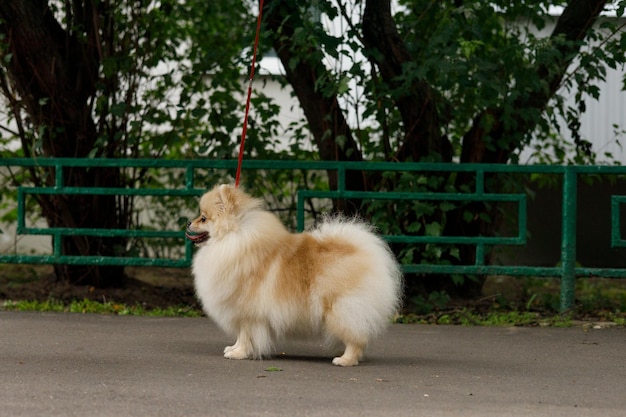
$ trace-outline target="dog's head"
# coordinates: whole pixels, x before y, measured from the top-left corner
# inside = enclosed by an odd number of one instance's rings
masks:
[[[231,185],[218,185],[202,196],[199,203],[200,209],[200,216],[189,222],[187,226],[186,237],[197,245],[201,245],[211,238],[218,238],[223,236],[229,232],[237,230],[242,217],[246,211],[259,207],[260,203],[251,197],[242,190]]]

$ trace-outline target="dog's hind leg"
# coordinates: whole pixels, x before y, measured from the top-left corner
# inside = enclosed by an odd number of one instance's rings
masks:
[[[333,358],[332,364],[339,366],[356,366],[362,358],[364,349],[367,344],[367,334],[360,334],[355,331],[355,323],[344,319],[342,316],[337,315],[335,311],[330,311],[325,320],[326,330],[331,338],[335,340],[339,340],[345,344],[345,350],[342,356]]]
[[[332,361],[333,365],[342,366],[353,366],[358,365],[360,359],[362,359],[364,346],[359,344],[347,343],[346,348],[343,355],[339,357],[335,357]]]

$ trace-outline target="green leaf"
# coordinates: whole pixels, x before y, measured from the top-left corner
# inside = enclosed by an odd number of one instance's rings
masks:
[[[456,208],[456,205],[452,203],[448,202],[442,202],[439,206],[440,210],[444,212],[446,212],[452,210]]]
[[[111,106],[110,111],[114,116],[121,117],[126,113],[127,106],[126,103],[120,102],[122,103],[115,103]]]
[[[442,229],[441,225],[437,222],[432,222],[434,223],[430,223],[425,226],[425,235],[428,236],[440,236],[441,234]]]
[[[422,224],[418,222],[414,222],[410,224],[409,224],[407,228],[407,231],[410,233],[416,233],[420,231],[422,227]]]
[[[337,87],[337,94],[341,95],[349,91],[349,78],[347,77],[343,77],[339,80],[339,84]]]

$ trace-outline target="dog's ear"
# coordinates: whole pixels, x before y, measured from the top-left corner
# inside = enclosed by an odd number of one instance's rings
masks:
[[[231,185],[224,184],[219,186],[218,191],[218,199],[217,206],[218,210],[222,213],[232,213],[237,206],[238,198],[237,194],[237,190]]]

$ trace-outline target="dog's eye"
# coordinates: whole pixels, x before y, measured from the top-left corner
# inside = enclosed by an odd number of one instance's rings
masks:
[[[201,221],[203,224],[206,220],[206,217],[205,216],[201,216],[200,222]]]

